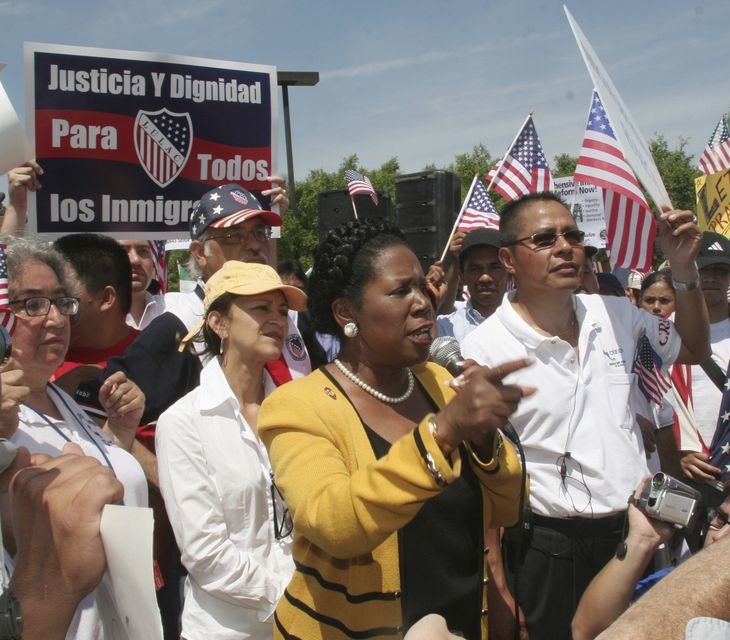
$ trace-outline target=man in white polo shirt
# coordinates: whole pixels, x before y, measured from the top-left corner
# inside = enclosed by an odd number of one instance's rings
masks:
[[[511,420],[524,445],[530,479],[531,526],[518,561],[514,532],[506,536],[505,562],[510,577],[519,569],[519,595],[531,639],[570,637],[570,622],[584,588],[617,549],[628,499],[641,477],[648,474],[640,431],[629,408],[629,396],[636,377],[632,372],[638,340],[645,335],[663,362],[699,362],[709,354],[707,313],[699,287],[695,258],[702,237],[691,212],[665,212],[658,226],[662,249],[672,260],[677,296],[675,325],[631,306],[626,299],[573,293],[579,285],[584,257],[583,235],[562,201],[551,193],[531,194],[508,204],[501,214],[502,249],[499,254],[506,271],[514,277],[516,290],[509,293],[495,313],[464,339],[463,356],[493,367],[522,356],[535,359],[534,365],[508,377],[507,383],[537,387],[537,393],[521,401]]]

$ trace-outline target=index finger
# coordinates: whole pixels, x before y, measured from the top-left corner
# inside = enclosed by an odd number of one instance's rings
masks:
[[[488,368],[486,376],[488,381],[494,384],[500,382],[510,374],[527,367],[533,364],[534,360],[530,358],[525,358],[507,362],[492,368]]]

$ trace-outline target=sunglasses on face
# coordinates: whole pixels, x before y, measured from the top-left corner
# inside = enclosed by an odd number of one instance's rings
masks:
[[[574,246],[583,245],[585,234],[581,229],[570,229],[562,233],[551,231],[543,231],[509,242],[504,246],[508,246],[530,241],[532,245],[530,248],[534,250],[546,249],[555,245],[559,237],[563,237],[569,244]]]

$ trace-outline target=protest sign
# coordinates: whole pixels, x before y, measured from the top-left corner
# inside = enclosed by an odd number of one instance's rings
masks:
[[[275,67],[160,54],[27,43],[25,49],[28,129],[34,141],[37,160],[44,169],[43,188],[36,195],[29,219],[29,230],[51,238],[71,232],[100,232],[120,238],[166,239],[188,236],[188,214],[201,194],[217,185],[234,182],[243,185],[257,196],[270,185],[265,178],[276,171],[278,116]]]
[[[621,146],[626,160],[633,170],[637,177],[658,207],[666,206],[672,208],[671,202],[648,146],[630,112],[590,43],[565,4],[564,10],[591,78],[606,111],[617,139]]]
[[[561,178],[553,178],[554,192],[559,195],[570,209],[578,227],[586,233],[585,244],[598,248],[606,248],[607,231],[604,210],[602,189],[596,185],[579,183],[576,191],[573,177],[563,177]]]
[[[698,224],[701,230],[713,231],[730,238],[730,169],[710,175],[704,175],[695,179]]]
[[[25,131],[19,120],[16,112],[13,107],[1,82],[0,83],[0,175],[5,174],[11,169],[24,163],[33,158],[32,148]],[[4,68],[4,64],[0,63],[0,71]]]

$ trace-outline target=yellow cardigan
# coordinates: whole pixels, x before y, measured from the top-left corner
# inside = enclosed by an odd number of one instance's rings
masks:
[[[276,482],[291,511],[294,524],[293,557],[297,568],[276,609],[274,636],[309,639],[370,638],[398,638],[402,633],[399,560],[397,531],[411,521],[425,501],[443,491],[426,466],[413,435],[403,436],[391,446],[389,453],[377,461],[361,421],[350,402],[320,370],[276,389],[263,403],[258,420],[258,431],[269,452]],[[518,518],[518,502],[521,466],[512,446],[506,441],[496,457],[484,464],[472,453],[469,459],[482,486],[484,528],[514,525]],[[429,362],[411,369],[440,409],[455,395],[443,382],[452,376],[444,369]],[[458,451],[453,454],[451,466],[430,434],[427,415],[416,428],[447,484],[458,478],[462,464]],[[482,636],[486,639],[486,589],[483,589]]]

